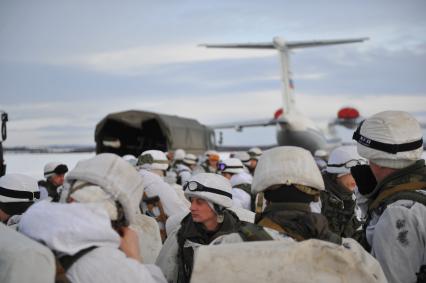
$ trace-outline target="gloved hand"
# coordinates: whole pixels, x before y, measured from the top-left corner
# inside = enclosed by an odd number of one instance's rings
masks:
[[[376,188],[377,183],[376,179],[369,165],[356,165],[358,166],[351,167],[350,171],[357,185],[359,192],[363,195],[367,195],[374,191],[375,186]]]

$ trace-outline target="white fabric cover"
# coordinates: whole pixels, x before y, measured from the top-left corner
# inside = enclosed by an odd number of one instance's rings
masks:
[[[226,173],[237,174],[243,172],[244,172],[244,166],[241,160],[237,158],[228,158],[230,159],[225,159],[223,162],[226,166],[224,170],[221,172]],[[228,168],[228,166],[232,167],[236,167],[234,168]]]
[[[166,229],[166,233],[168,236],[172,234],[175,230],[175,229],[180,228],[180,223],[185,216],[188,215],[188,212],[184,213],[183,213],[175,215],[172,216],[167,219],[165,227]]]
[[[322,158],[326,158],[328,154],[326,150],[322,149],[319,149],[314,152],[314,157]]]
[[[139,206],[143,193],[143,180],[136,170],[127,162],[115,154],[107,153],[102,153],[90,159],[79,161],[73,170],[68,173],[66,179],[67,184],[66,187],[75,180],[85,181],[101,187],[106,192],[111,195],[113,199],[119,201],[123,208],[127,219],[130,223],[134,223],[134,217],[139,211]]]
[[[133,259],[129,258],[118,248],[120,244],[120,236],[112,229],[109,217],[103,207],[98,204],[88,204],[76,203],[66,204],[50,203],[45,200],[32,206],[23,216],[19,225],[20,231],[30,237],[43,242],[50,248],[60,253],[72,255],[83,249],[93,246],[97,246],[97,248],[88,253],[75,262],[66,273],[67,278],[73,283],[118,282],[166,282],[159,270],[155,267],[148,267]]]
[[[126,154],[128,155],[124,155],[122,158],[133,166],[136,166],[137,162],[137,158],[134,155],[130,154]]]
[[[237,188],[232,188],[232,197],[233,205],[234,207],[238,207],[248,210],[252,209],[251,208],[251,195],[248,194],[248,193],[241,189]]]
[[[169,233],[167,238],[158,256],[155,264],[160,268],[166,278],[167,282],[173,282],[173,283],[177,282],[178,267],[177,258],[179,246],[178,247],[177,235],[180,225],[179,225]]]
[[[350,249],[324,241],[316,240],[307,240],[302,242],[284,241],[268,241],[202,246],[197,250],[191,282],[214,282],[229,283],[240,282],[251,283],[266,282],[270,283],[277,282],[327,282],[331,283],[338,282],[352,282],[356,283],[373,282],[387,282],[379,263],[358,244],[354,240],[345,243]]]
[[[176,149],[175,153],[174,151],[174,155],[173,159],[176,160],[183,160],[186,154],[186,152],[182,149]]]
[[[251,148],[247,151],[249,155],[253,158],[259,158],[263,153],[263,152],[260,148],[256,147],[252,147],[254,148]]]
[[[196,164],[197,160],[197,157],[193,154],[187,153],[189,154],[186,154],[183,160],[186,164],[192,165]]]
[[[5,283],[25,282],[42,283],[53,283],[55,278],[55,260],[52,253],[48,248],[9,228],[0,222],[0,282]]]
[[[230,181],[220,175],[212,173],[200,173],[190,178],[189,182],[194,181],[199,183],[207,187],[223,191],[227,193],[232,194]],[[222,195],[211,192],[200,191],[196,191],[192,192],[188,190],[185,190],[184,193],[187,198],[194,197],[198,197],[227,208],[232,206],[232,198]]]
[[[182,203],[189,209],[190,206],[190,202],[189,201],[185,196],[183,191],[183,187],[180,185],[175,183],[175,184],[170,185],[175,191],[179,198]]]
[[[163,206],[165,212],[167,216],[171,216],[180,213],[189,212],[186,204],[182,201],[181,201],[174,188],[168,184],[159,176],[151,172],[142,169],[138,173],[143,177],[144,183],[144,190],[147,196],[150,197],[159,196],[161,202]]]
[[[296,184],[308,186],[318,190],[325,190],[322,176],[310,152],[300,147],[288,146],[282,146],[267,150],[263,153],[258,162],[255,172],[252,185],[252,192],[258,194],[256,193],[262,192],[271,186],[280,184],[284,184],[288,185],[292,184]]]
[[[22,174],[14,173],[10,173],[0,177],[0,187],[11,190],[30,192],[39,192],[39,188],[38,185],[37,180],[32,177]],[[23,202],[36,201],[34,200],[17,198],[0,195],[0,202]]]
[[[153,217],[150,217],[146,215],[138,214],[140,215],[136,215],[136,223],[132,224],[130,227],[138,233],[139,239],[140,252],[142,263],[147,264],[154,264],[157,257],[162,247],[162,241],[158,224]]]
[[[330,156],[328,160],[328,164],[342,164],[347,162],[350,160],[356,160],[363,159],[358,155],[357,150],[355,146],[341,146],[336,148],[330,153]],[[345,166],[337,167],[331,167],[327,166],[326,170],[328,173],[335,174],[349,174],[350,172],[350,168],[346,168]]]
[[[83,188],[78,190],[77,190],[70,194],[70,196],[73,200],[77,202],[88,203],[93,202],[100,203],[104,207],[108,214],[111,220],[117,220],[118,213],[117,208],[114,201],[110,195],[104,191],[101,187],[92,185],[88,185]],[[77,181],[76,184],[77,186],[82,181]]]
[[[48,162],[44,167],[44,177],[47,178],[48,178],[54,175],[56,173],[52,172],[60,165],[64,163],[54,162]],[[52,173],[49,173],[50,172]]]
[[[189,167],[184,164],[177,164],[176,167],[176,172],[181,179],[181,184],[183,185],[190,179],[192,175],[192,171]]]
[[[376,114],[365,120],[360,129],[360,134],[375,141],[392,144],[400,144],[412,142],[421,139],[423,134],[420,126],[417,120],[408,113],[401,111],[385,111]],[[385,167],[398,169],[406,167],[412,164],[417,160],[420,159],[423,152],[423,148],[422,146],[417,149],[393,154],[367,147],[357,142],[357,150],[360,155],[378,165]]]
[[[426,206],[410,200],[398,200],[388,206],[380,217],[374,213],[372,219],[367,227],[366,232],[367,239],[372,248],[371,253],[380,263],[389,282],[417,282],[416,273],[419,272],[421,266],[426,264]]]
[[[252,175],[246,172],[240,172],[242,173],[235,174],[232,176],[230,180],[232,187],[243,184],[252,184],[253,179]]]
[[[33,239],[45,243],[49,248],[69,255],[73,255],[82,249],[94,246],[105,246],[118,248],[120,243],[120,236],[112,229],[110,219],[107,213],[100,204],[90,203],[92,204],[75,203],[65,204],[55,203],[51,203],[47,201],[40,201],[29,208],[22,216],[19,225],[19,231]]]
[[[233,158],[237,158],[237,159],[241,160],[242,163],[246,165],[248,165],[250,161],[250,157],[249,153],[245,152],[235,152],[233,156]]]
[[[169,166],[167,157],[165,153],[161,151],[157,150],[147,150],[142,153],[141,156],[146,155],[151,155],[154,161],[150,165],[149,163],[141,164],[140,167],[141,169],[152,170],[166,170]]]
[[[240,207],[233,206],[228,208],[228,210],[230,210],[235,213],[240,220],[243,221],[247,222],[254,223],[255,219],[255,213],[251,211]]]

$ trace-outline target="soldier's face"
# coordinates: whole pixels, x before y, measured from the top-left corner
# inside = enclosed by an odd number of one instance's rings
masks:
[[[6,214],[3,210],[0,209],[0,222],[6,223],[10,216],[11,215]]]
[[[232,174],[231,173],[223,172],[222,174],[226,179],[230,180],[232,178]]]
[[[255,169],[256,168],[257,164],[258,161],[255,159],[250,159],[249,167],[252,169]]]
[[[53,174],[55,175],[51,176],[50,180],[53,185],[58,186],[59,186],[63,185],[64,181],[64,176],[66,175],[62,174]]]
[[[337,182],[344,187],[347,191],[352,192],[353,192],[356,186],[356,183],[352,175],[351,174],[347,174],[340,177],[338,177]]]
[[[204,224],[213,221],[217,221],[217,217],[216,214],[210,206],[206,200],[200,198],[192,197],[191,200],[191,204],[190,209],[192,218],[194,222],[202,223]]]

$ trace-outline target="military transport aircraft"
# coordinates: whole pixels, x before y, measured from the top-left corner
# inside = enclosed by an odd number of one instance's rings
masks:
[[[277,49],[281,58],[283,90],[282,92],[283,106],[275,112],[274,117],[270,119],[215,125],[211,127],[203,125],[193,119],[172,115],[136,110],[131,110],[109,114],[97,124],[95,132],[96,149],[97,153],[106,152],[113,152],[120,155],[131,154],[137,156],[146,149],[156,149],[164,151],[173,150],[180,148],[192,153],[200,154],[208,149],[215,149],[223,151],[242,150],[249,147],[227,147],[215,145],[215,137],[213,129],[234,128],[240,130],[245,127],[252,127],[276,125],[277,129],[277,144],[298,146],[308,149],[313,153],[318,149],[326,149],[331,146],[337,145],[337,140],[327,140],[323,132],[309,119],[296,109],[289,65],[289,51],[298,48],[361,42],[368,38],[358,38],[354,39],[288,42],[279,37],[275,37],[271,43],[226,44],[203,44],[202,46],[213,48],[246,48]],[[361,119],[357,110],[353,108],[342,108],[339,112],[337,118],[331,122],[329,126],[340,125],[350,128],[355,128]]]
[[[303,147],[313,153],[319,149],[325,149],[332,146],[323,133],[314,123],[314,122],[304,115],[296,108],[296,104],[293,95],[293,90],[289,60],[290,51],[294,49],[330,45],[364,42],[369,38],[361,38],[334,40],[323,40],[286,42],[282,37],[274,37],[272,42],[262,43],[219,44],[200,44],[199,46],[210,48],[239,48],[262,49],[276,49],[280,56],[283,86],[282,91],[282,107],[276,111],[272,119],[259,120],[212,125],[211,127],[215,129],[235,128],[238,131],[245,127],[254,127],[276,125],[277,129],[277,145],[290,145]],[[336,119],[331,122],[329,126],[340,125],[351,129],[356,127],[362,118],[361,118],[357,109],[348,107],[340,110]],[[335,146],[336,138],[333,142]]]

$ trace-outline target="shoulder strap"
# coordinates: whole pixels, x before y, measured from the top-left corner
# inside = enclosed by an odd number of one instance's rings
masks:
[[[251,185],[247,183],[245,183],[237,185],[234,187],[240,189],[244,191],[251,196],[252,196],[251,189]]]
[[[380,193],[374,201],[370,204],[369,209],[373,210],[380,206],[385,200],[398,193],[410,191],[414,191],[426,188],[426,182],[413,182],[411,183],[407,183],[398,185],[390,189],[384,191]],[[395,201],[399,199],[394,200]]]
[[[252,223],[246,222],[241,222],[241,225],[239,231],[238,231],[240,235],[244,241],[260,241],[273,240],[273,238],[260,226]]]
[[[79,259],[88,253],[96,248],[98,248],[97,246],[94,246],[84,249],[81,250],[74,255],[70,256],[70,255],[63,256],[58,258],[58,260],[65,272]]]
[[[404,191],[393,194],[392,196],[391,196],[383,200],[378,207],[375,208],[375,210],[378,214],[382,214],[387,207],[389,205],[399,200],[411,200],[417,202],[426,206],[426,194],[414,191]]]
[[[304,239],[302,236],[292,231],[281,226],[273,221],[269,218],[267,217],[263,217],[258,223],[258,225],[265,227],[270,228],[277,231],[285,234],[297,241],[303,241]]]

